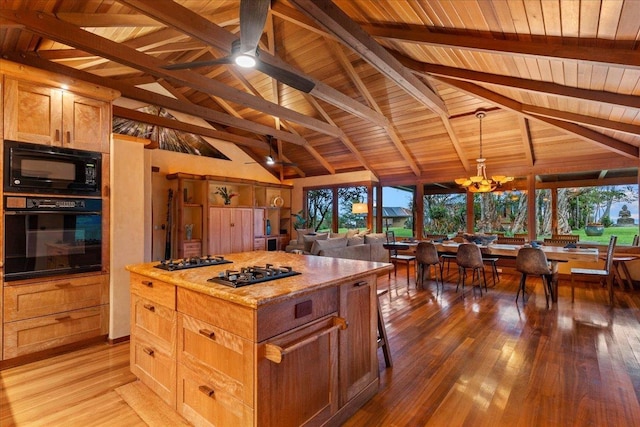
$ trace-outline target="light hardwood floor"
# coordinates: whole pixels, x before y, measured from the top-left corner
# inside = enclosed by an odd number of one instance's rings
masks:
[[[455,274],[451,275],[442,295],[436,296],[434,282],[428,282],[425,290],[407,289],[404,275],[399,272],[397,281],[392,277],[392,299],[387,295],[380,297],[394,362],[393,368],[386,370],[380,349],[380,392],[349,420],[346,426],[640,426],[640,291],[630,292],[616,291],[616,306],[608,309],[606,291],[595,284],[578,287],[574,306],[570,302],[568,281],[561,281],[559,303],[547,309],[539,278],[529,278],[529,300],[524,304],[514,302],[519,276],[502,275],[502,280],[483,297],[468,292],[465,298],[455,291]],[[114,346],[101,345],[0,372],[0,426],[131,426],[146,425],[113,389],[134,380],[128,369],[128,343]],[[379,284],[381,290],[387,288],[385,275]]]

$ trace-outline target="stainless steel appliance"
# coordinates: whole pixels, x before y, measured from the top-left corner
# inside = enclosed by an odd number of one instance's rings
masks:
[[[157,265],[154,266],[164,270],[172,271],[193,268],[209,266],[231,263],[232,261],[224,259],[224,256],[211,256],[209,255],[205,257],[193,257],[177,260],[163,260]]]
[[[243,267],[239,270],[229,270],[219,273],[219,275],[208,280],[208,281],[232,287],[240,287],[288,277],[301,274],[295,271],[290,266],[275,266],[268,263],[264,266]]]
[[[102,267],[102,200],[83,198],[64,198],[5,196],[4,226],[4,280],[9,281],[46,276],[93,271],[100,271]]]
[[[43,193],[55,195],[101,196],[101,153],[37,144],[33,144],[6,140],[4,144],[4,193]]]

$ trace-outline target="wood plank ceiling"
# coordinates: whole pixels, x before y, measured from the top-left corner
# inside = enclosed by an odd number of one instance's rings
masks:
[[[257,71],[242,71],[228,64],[181,70],[166,70],[165,65],[227,56],[239,33],[239,0],[56,0],[30,1],[0,1],[0,51],[1,57],[117,89],[127,98],[200,117],[210,124],[209,130],[194,130],[235,143],[259,162],[269,153],[266,134],[275,136],[273,148],[282,160],[298,166],[275,167],[272,172],[282,179],[369,170],[385,184],[422,182],[455,189],[454,178],[474,173],[479,150],[479,122],[474,113],[479,109],[487,110],[483,125],[483,151],[489,174],[534,175],[539,181],[612,177],[621,182],[636,182],[640,142],[640,1],[558,0],[511,1],[355,0],[273,0],[260,44],[262,61],[292,70],[313,82],[313,89],[306,94]],[[138,87],[153,82],[165,88],[173,97],[157,94]],[[132,118],[138,116],[128,108],[116,107],[113,115]]]

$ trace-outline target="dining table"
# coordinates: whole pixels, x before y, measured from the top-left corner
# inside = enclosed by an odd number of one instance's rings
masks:
[[[554,246],[548,246],[542,245],[538,247],[542,249],[551,265],[551,271],[554,273],[552,283],[553,288],[552,297],[553,302],[557,302],[558,292],[558,284],[557,271],[559,262],[567,262],[571,261],[586,262],[599,262],[599,252],[597,248],[569,248]],[[525,245],[501,244],[492,244],[486,245],[478,245],[483,255],[489,255],[502,258],[515,259],[519,251]],[[439,253],[455,254],[461,243],[445,241],[446,242],[433,242]]]

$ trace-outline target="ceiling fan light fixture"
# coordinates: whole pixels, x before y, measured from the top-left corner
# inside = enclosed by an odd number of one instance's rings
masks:
[[[275,161],[271,155],[270,155],[266,157],[266,164],[269,165],[274,165],[275,163]]]
[[[243,68],[254,68],[256,65],[256,61],[255,56],[248,54],[238,54],[234,59],[235,64]]]

